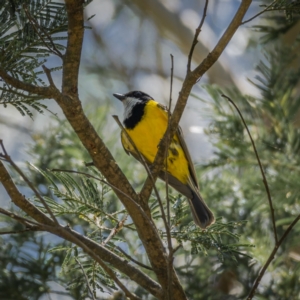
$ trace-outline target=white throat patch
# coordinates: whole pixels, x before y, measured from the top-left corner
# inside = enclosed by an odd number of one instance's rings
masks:
[[[122,102],[124,106],[124,115],[123,113],[124,121],[132,115],[132,110],[134,106],[138,103],[142,103],[144,101],[135,98],[129,97],[125,99]]]

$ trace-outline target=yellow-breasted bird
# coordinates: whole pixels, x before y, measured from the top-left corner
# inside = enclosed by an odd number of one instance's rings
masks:
[[[168,113],[166,108],[157,102],[149,95],[140,91],[132,91],[125,94],[112,94],[124,104],[124,119],[123,121],[125,129],[139,151],[149,165],[153,163],[158,149],[158,145],[164,134],[167,128],[168,122]],[[180,126],[169,145],[167,161],[167,176],[169,185],[188,198],[194,221],[200,228],[205,228],[214,222],[214,216],[200,195],[196,174],[189,152],[183,137]],[[139,160],[139,156],[135,149],[124,132],[121,132],[121,138],[122,144],[126,152]],[[165,169],[158,175],[163,180],[165,180]]]

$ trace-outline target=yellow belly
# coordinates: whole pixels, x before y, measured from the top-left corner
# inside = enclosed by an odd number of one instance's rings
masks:
[[[126,129],[127,132],[140,152],[144,157],[148,163],[153,163],[158,149],[158,145],[166,130],[167,126],[167,112],[157,106],[157,102],[151,100],[147,103],[142,120],[132,129]],[[170,144],[168,152],[168,156],[167,171],[183,183],[187,183],[189,175],[188,162],[181,146],[177,135],[175,135]],[[123,147],[130,152],[135,153],[134,149],[127,139],[125,134],[123,133],[121,137]]]

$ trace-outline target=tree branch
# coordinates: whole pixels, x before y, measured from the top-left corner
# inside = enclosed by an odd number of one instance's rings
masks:
[[[168,244],[169,254],[168,252],[167,269],[167,277],[168,281],[167,285],[168,299],[170,299],[172,292],[171,293],[172,287],[172,279],[174,275],[175,277],[175,272],[173,266],[173,257],[171,237],[170,228],[169,226],[170,222],[168,222],[164,209],[162,201],[158,191],[155,185],[155,181],[152,176],[152,174],[144,158],[127,132],[124,128],[120,121],[119,122],[118,116],[113,116],[115,120],[119,126],[126,136],[126,137],[131,144],[138,156],[140,161],[145,168],[152,183],[152,188],[153,188],[160,207],[161,212],[163,221],[165,226]],[[171,73],[171,80],[170,95],[169,108],[170,110],[171,104],[171,100],[173,76],[173,56],[171,55],[172,66]],[[147,199],[141,198],[142,203],[144,208],[149,210]],[[166,187],[168,191],[167,184],[169,180],[166,180]],[[165,156],[167,158],[167,146]],[[169,123],[168,125],[167,131],[168,133]],[[167,159],[165,163],[167,164]],[[168,112],[170,117],[169,111]],[[168,143],[169,145],[169,138]],[[168,196],[167,199],[168,202]],[[167,170],[167,165],[166,167]],[[150,210],[149,213],[150,215]]]
[[[252,1],[253,0],[242,0],[242,1],[236,13],[231,22],[222,36],[215,47],[212,51],[203,61],[193,72],[194,76],[196,77],[195,79],[197,80],[216,62],[233,36],[241,24],[244,16],[246,13]]]
[[[72,0],[65,0],[66,8],[68,19],[68,37],[66,50],[63,61],[62,93],[78,97],[78,78],[80,62],[84,30],[83,9],[83,5],[84,1]]]
[[[23,90],[29,93],[36,94],[42,96],[47,99],[49,99],[53,98],[53,90],[49,87],[43,87],[37,86],[27,83],[26,83],[15,78],[8,74],[5,70],[0,67],[0,76],[7,84],[12,86],[18,89]]]
[[[166,219],[163,207],[161,207],[163,219],[164,219],[166,231],[168,247],[168,289],[167,291],[168,295],[168,299],[171,300],[172,298],[172,282],[173,256],[173,249],[171,235],[170,209],[169,189],[168,182],[168,176],[166,171],[165,173],[166,192],[167,210],[167,219]],[[168,151],[171,139],[170,134],[170,123],[172,100],[173,79],[174,63],[174,59],[172,54],[170,54],[171,62],[171,67],[170,90],[169,100],[168,113],[168,118],[167,133],[166,131],[167,137],[167,146],[165,150],[165,170],[168,170]]]
[[[52,79],[50,68],[49,70],[45,65],[42,65],[42,67],[44,71],[44,72],[46,75],[48,80],[51,87],[55,87],[55,85],[53,81],[53,77]]]

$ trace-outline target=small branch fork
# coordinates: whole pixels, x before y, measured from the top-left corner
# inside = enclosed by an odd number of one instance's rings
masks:
[[[103,241],[102,245],[104,246],[123,228],[126,221],[128,217],[128,214],[126,214],[124,218],[120,221],[117,224],[111,231],[107,238]]]
[[[273,10],[272,8],[275,3],[279,1],[278,0],[274,0],[271,4],[265,7],[265,9],[264,9],[252,17],[247,20],[246,20],[241,23],[241,25],[243,25],[251,21],[262,14],[268,11],[272,11]]]
[[[237,106],[232,99],[227,96],[223,94],[221,96],[226,99],[234,106],[238,113],[247,132],[252,144],[256,157],[263,179],[263,181],[268,198],[270,208],[271,212],[271,216],[273,228],[275,244],[272,251],[267,260],[260,271],[258,276],[256,279],[247,299],[247,300],[251,300],[253,298],[259,284],[265,272],[270,264],[273,260],[277,252],[281,245],[288,235],[292,229],[300,219],[300,213],[289,226],[280,239],[278,241],[278,238],[275,221],[275,215],[271,195],[267,181],[260,159],[253,139],[249,129],[241,112]]]

